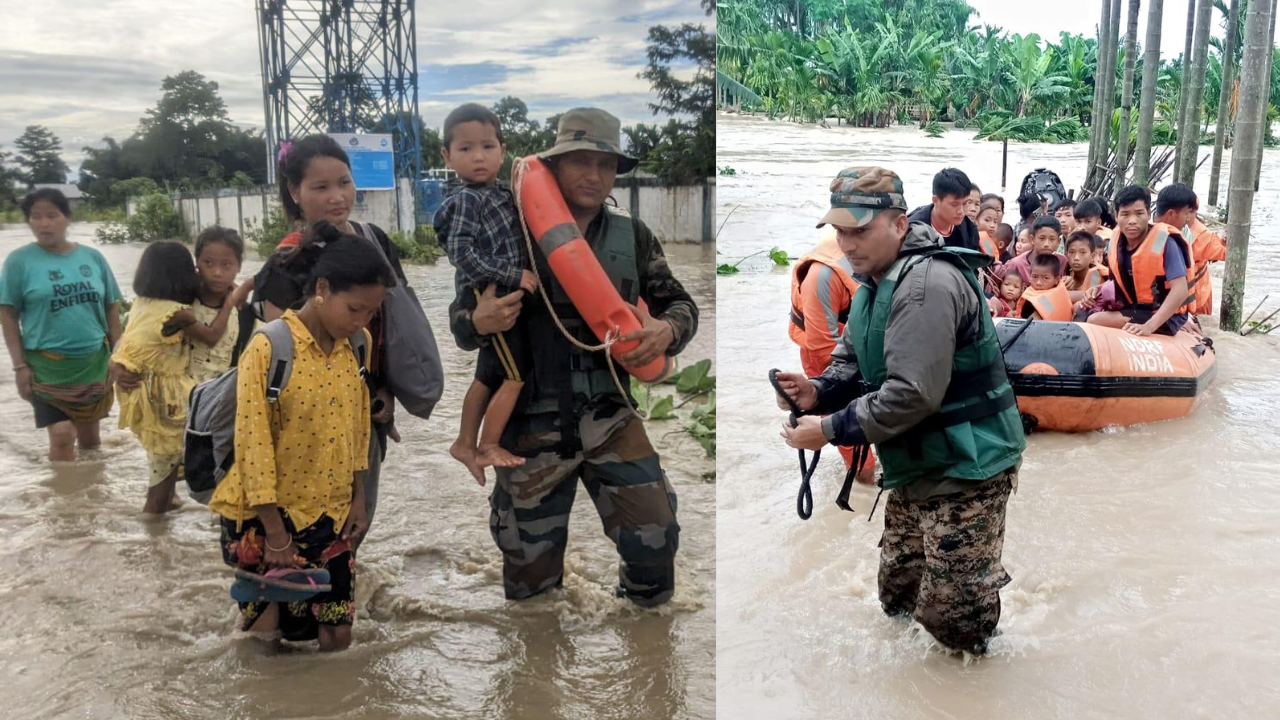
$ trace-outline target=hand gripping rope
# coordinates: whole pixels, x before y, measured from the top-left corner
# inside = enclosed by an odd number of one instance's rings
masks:
[[[798,449],[799,462],[801,475],[801,483],[797,499],[797,512],[801,519],[807,520],[811,517],[813,506],[812,492],[810,482],[819,461],[821,450],[814,450],[811,462],[806,464],[805,449]],[[770,382],[778,395],[786,401],[790,408],[791,412],[789,420],[791,428],[797,427],[799,416],[804,414],[795,402],[782,388],[777,378],[779,370],[775,368],[770,370],[768,374]]]

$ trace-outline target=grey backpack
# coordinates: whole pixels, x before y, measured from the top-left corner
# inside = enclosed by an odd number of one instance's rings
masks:
[[[382,305],[384,316],[382,325],[384,329],[385,381],[392,395],[411,415],[427,420],[443,391],[444,378],[440,356],[431,326],[414,291],[402,280],[398,280],[397,286],[388,289]],[[375,237],[371,226],[366,223],[353,223],[363,237],[372,244],[389,264],[389,260]]]
[[[192,498],[204,504],[208,503],[215,489],[234,463],[234,446],[238,368],[233,367],[218,377],[199,384],[191,392],[184,441],[184,475]],[[267,373],[267,401],[274,406],[291,375],[294,353],[293,337],[285,321],[278,319],[264,325],[256,331],[266,336],[270,342],[271,356]],[[367,381],[366,357],[367,351],[365,334],[362,329],[350,338],[361,376]]]

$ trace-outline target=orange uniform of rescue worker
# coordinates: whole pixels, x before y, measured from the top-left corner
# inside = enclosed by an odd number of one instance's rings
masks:
[[[815,248],[796,262],[792,273],[789,336],[800,348],[801,363],[805,373],[812,377],[820,375],[831,364],[831,355],[844,331],[853,297],[858,287],[851,274],[851,266],[837,244],[834,230],[828,230]],[[860,482],[871,484],[874,470],[874,456],[869,454],[857,477]],[[840,446],[839,450],[847,468],[853,464],[853,447]]]

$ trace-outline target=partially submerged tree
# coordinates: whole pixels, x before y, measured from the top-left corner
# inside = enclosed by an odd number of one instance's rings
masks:
[[[1230,132],[1230,101],[1234,88],[1233,68],[1236,51],[1239,10],[1239,0],[1231,0],[1228,13],[1226,42],[1222,55],[1222,74],[1217,119],[1215,127],[1215,141],[1211,172],[1210,186],[1207,200],[1209,205],[1217,206],[1218,201],[1222,158],[1226,140]]]
[[[1139,119],[1135,154],[1133,183],[1145,187],[1149,186],[1150,166],[1157,86],[1160,72],[1160,60],[1163,14],[1163,0],[1152,0],[1148,13],[1148,23],[1144,49],[1145,50],[1139,106]]]

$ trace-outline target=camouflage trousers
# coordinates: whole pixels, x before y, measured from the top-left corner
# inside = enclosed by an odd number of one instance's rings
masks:
[[[565,459],[553,447],[528,457],[528,448],[545,448],[559,440],[558,432],[518,438],[514,451],[527,457],[525,465],[513,468],[499,468],[491,497],[490,530],[504,557],[504,589],[508,599],[525,599],[561,585],[569,519],[580,477],[603,523],[604,532],[614,544],[621,558],[619,594],[642,606],[656,606],[669,600],[674,590],[674,558],[677,550],[679,527],[675,519],[677,500],[639,418],[626,409],[604,412],[604,416],[588,412],[578,421],[583,450]]]
[[[1000,618],[999,590],[1012,580],[1001,563],[1007,500],[1017,481],[1016,471],[1009,471],[970,490],[916,502],[906,501],[898,490],[890,491],[885,511],[885,528],[880,542],[879,597],[884,611],[891,616],[911,615],[940,643],[952,649],[983,654]]]

